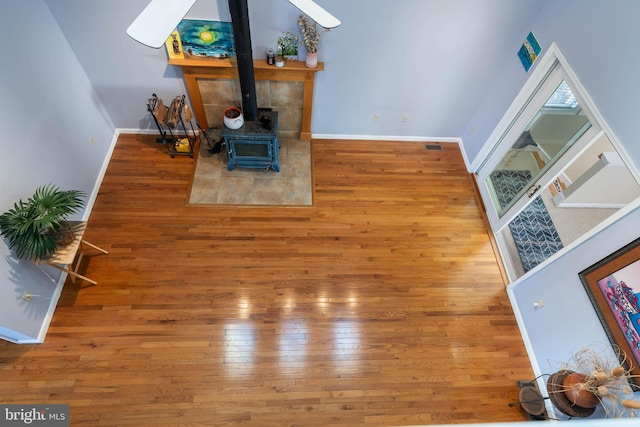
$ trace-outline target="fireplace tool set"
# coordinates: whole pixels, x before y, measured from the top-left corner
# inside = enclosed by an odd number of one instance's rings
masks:
[[[169,107],[165,106],[162,100],[154,93],[148,101],[147,108],[151,114],[157,126],[160,136],[156,141],[165,145],[172,159],[176,155],[187,155],[193,158],[195,138],[195,131],[192,123],[193,115],[189,107],[185,102],[185,95],[175,97],[171,102]],[[191,137],[185,125],[185,120],[191,125]],[[185,136],[180,138],[178,135],[180,126]]]

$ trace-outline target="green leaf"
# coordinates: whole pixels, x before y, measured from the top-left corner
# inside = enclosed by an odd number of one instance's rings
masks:
[[[17,257],[29,259],[42,259],[51,256],[57,248],[56,238],[52,232],[57,230],[61,227],[63,222],[69,215],[79,212],[85,205],[83,192],[75,190],[64,191],[53,185],[49,184],[37,188],[32,196],[26,201],[20,200],[14,204],[13,208],[0,215],[0,234],[4,236],[8,243],[9,248],[15,248]]]

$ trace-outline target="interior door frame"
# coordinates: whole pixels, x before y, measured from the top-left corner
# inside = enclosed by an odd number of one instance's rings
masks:
[[[535,190],[533,196],[525,197],[528,189],[537,187],[538,189],[547,187],[560,173],[566,165],[562,160],[575,158],[592,142],[600,136],[602,130],[588,109],[583,106],[584,101],[580,93],[577,93],[570,78],[559,63],[554,62],[536,89],[535,93],[531,94],[525,106],[511,122],[508,130],[501,137],[495,148],[479,168],[476,173],[480,193],[488,206],[486,210],[487,217],[493,230],[501,230],[539,194]],[[530,183],[528,187],[522,190],[523,195],[510,206],[504,215],[500,215],[493,202],[493,198],[490,190],[486,183],[490,173],[499,165],[503,158],[503,154],[507,152],[542,108],[548,99],[562,81],[566,82],[574,94],[590,123],[590,127],[553,163],[549,165],[547,170]]]
[[[596,126],[597,134],[605,133],[637,182],[640,182],[640,174],[634,166],[625,150],[607,124],[588,93],[581,83],[556,44],[552,43],[544,55],[539,58],[538,66],[534,70],[481,149],[469,168],[477,178],[480,171],[492,158],[499,157],[498,153],[504,154],[511,146],[512,142],[504,138],[509,132],[534,95],[558,63],[584,110],[588,112],[589,120]],[[636,200],[570,244],[528,272],[525,276],[557,258],[568,250],[614,222],[640,203]],[[501,255],[508,260],[506,248],[499,234],[506,225],[501,223],[498,228],[496,221],[491,221],[489,211],[494,208],[493,202],[484,182],[477,180],[477,186],[484,203],[489,224],[494,235]],[[558,167],[551,169],[537,180],[541,185],[546,184],[545,179],[550,179],[551,174],[560,172],[564,165],[563,161],[557,161]],[[587,144],[583,147],[572,147],[563,155],[572,159],[586,149]],[[504,262],[510,283],[518,279],[515,274],[509,262]],[[593,138],[594,134],[587,137]]]
[[[538,58],[537,66],[533,70],[516,97],[509,107],[485,142],[478,154],[470,165],[469,170],[476,174],[493,152],[497,150],[502,137],[509,129],[511,124],[527,104],[532,95],[536,93],[538,87],[540,86],[554,66],[558,61],[568,73],[569,77],[573,80],[577,80],[575,75],[568,65],[566,60],[554,42],[544,54]]]

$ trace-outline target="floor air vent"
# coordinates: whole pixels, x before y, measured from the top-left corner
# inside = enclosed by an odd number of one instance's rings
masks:
[[[426,143],[425,148],[427,151],[442,151],[442,149],[443,149],[441,144],[427,144]]]

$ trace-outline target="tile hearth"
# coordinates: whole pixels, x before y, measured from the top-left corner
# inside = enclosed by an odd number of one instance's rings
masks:
[[[294,138],[281,137],[280,142],[280,172],[241,168],[237,168],[228,172],[226,159],[222,153],[212,154],[207,151],[206,146],[201,146],[197,159],[196,168],[193,180],[189,203],[194,204],[244,205],[311,206],[313,202],[313,188],[311,150],[311,143]]]

